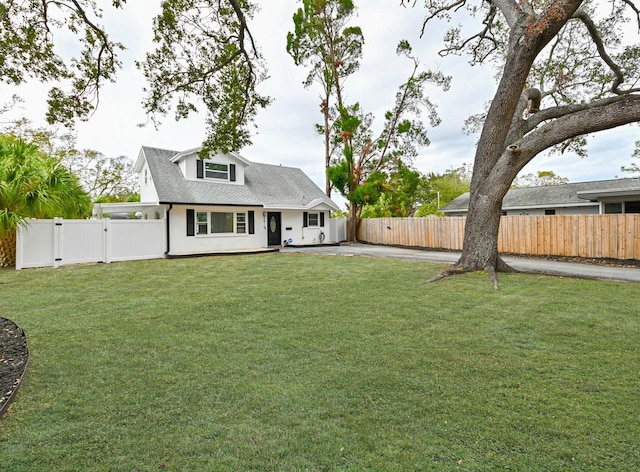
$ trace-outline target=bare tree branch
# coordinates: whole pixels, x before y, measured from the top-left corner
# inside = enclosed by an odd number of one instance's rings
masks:
[[[595,24],[588,14],[583,10],[578,10],[572,17],[579,19],[586,27],[596,47],[601,58],[609,67],[616,77],[611,87],[611,92],[616,94],[629,93],[621,91],[619,87],[624,81],[625,79],[621,69],[608,54],[605,48],[600,35]]]
[[[627,5],[635,12],[636,16],[636,21],[638,24],[638,29],[640,32],[640,9],[636,6],[634,1],[630,0],[621,0]]]

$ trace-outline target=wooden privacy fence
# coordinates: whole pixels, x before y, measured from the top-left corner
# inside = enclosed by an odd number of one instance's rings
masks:
[[[498,237],[498,250],[503,253],[622,259],[640,259],[640,214],[617,214],[613,215],[558,215],[536,216],[502,216]],[[426,217],[424,218],[378,218],[361,220],[357,239],[374,244],[393,245],[437,249],[462,250],[464,229],[466,217]]]

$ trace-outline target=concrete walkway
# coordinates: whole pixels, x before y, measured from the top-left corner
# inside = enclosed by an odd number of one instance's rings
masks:
[[[449,252],[431,251],[413,248],[405,248],[355,243],[344,243],[340,245],[332,245],[308,247],[283,247],[279,252],[288,253],[299,253],[329,255],[352,256],[386,257],[424,260],[447,263],[455,263],[460,257],[460,252]],[[640,283],[640,269],[603,266],[580,263],[559,262],[541,259],[535,259],[512,257],[504,257],[505,262],[520,271],[531,273],[541,273],[595,279],[618,280]]]

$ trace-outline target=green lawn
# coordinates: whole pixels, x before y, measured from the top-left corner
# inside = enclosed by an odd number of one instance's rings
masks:
[[[425,286],[418,284],[445,266],[404,260],[286,254],[259,255],[149,261],[22,271],[0,270],[0,314],[17,322],[27,333],[31,355],[25,382],[0,426],[0,470],[5,471],[240,471],[421,470],[616,471],[640,469],[640,285],[531,275],[500,275],[500,290],[495,291],[484,273],[458,276]]]

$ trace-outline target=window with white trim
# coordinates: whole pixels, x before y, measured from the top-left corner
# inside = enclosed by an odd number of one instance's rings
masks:
[[[219,234],[247,234],[247,224],[246,213],[220,212],[196,212],[196,235]]]
[[[325,223],[325,216],[324,212],[313,212],[315,213],[307,212],[303,212],[303,227],[324,227]]]
[[[197,212],[196,217],[196,234],[200,235],[204,235],[208,234],[208,212]]]
[[[308,226],[311,227],[318,227],[319,225],[319,214],[317,213],[308,213]]]
[[[241,234],[245,234],[246,232],[246,217],[245,213],[236,213],[236,233]]]
[[[224,180],[229,180],[229,166],[226,164],[204,161],[205,178]]]

